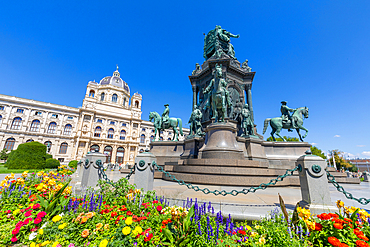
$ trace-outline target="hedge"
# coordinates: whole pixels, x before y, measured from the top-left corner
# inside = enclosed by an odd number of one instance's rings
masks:
[[[60,165],[60,161],[55,159],[50,158],[48,159],[47,159],[45,164],[45,168],[54,169],[58,168]]]
[[[40,169],[44,168],[45,164],[46,158],[51,155],[45,153],[47,148],[45,145],[38,142],[30,142],[28,143],[24,143],[19,145],[17,149],[10,152],[8,159],[6,164],[7,164],[8,169]]]
[[[78,161],[76,160],[71,160],[68,164],[69,167],[71,168],[75,168],[76,170],[77,166]]]

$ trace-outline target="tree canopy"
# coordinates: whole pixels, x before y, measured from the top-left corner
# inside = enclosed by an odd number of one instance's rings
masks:
[[[283,136],[284,139],[289,142],[299,142],[299,139],[295,137],[291,137]],[[273,141],[273,140],[271,136],[269,137],[268,137],[266,141],[274,142]],[[281,142],[284,141],[280,138],[275,138],[277,142]]]

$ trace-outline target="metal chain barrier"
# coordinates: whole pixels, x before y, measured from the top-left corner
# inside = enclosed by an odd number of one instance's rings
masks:
[[[95,163],[94,168],[95,168],[99,171],[98,172],[99,179],[103,179],[104,180],[111,185],[114,185],[115,182],[114,182],[108,178],[104,170],[104,168],[102,164],[101,160],[97,160]],[[130,171],[130,173],[125,177],[128,181],[132,175],[133,174],[135,170],[135,166],[133,166]]]
[[[326,170],[328,181],[330,182],[336,187],[338,191],[343,193],[346,197],[348,199],[356,200],[358,202],[363,205],[366,205],[370,203],[370,199],[362,198],[356,199],[358,198],[353,197],[353,195],[345,190],[345,189],[336,182],[335,177],[332,175],[327,171]]]
[[[189,183],[186,183],[182,180],[176,179],[176,177],[168,172],[164,171],[163,167],[158,166],[154,160],[152,164],[158,171],[162,172],[173,181],[175,181],[180,185],[184,185],[193,190],[202,192],[205,194],[213,193],[215,195],[220,195],[224,196],[229,195],[237,196],[239,194],[243,194],[254,193],[258,190],[260,189],[265,190],[268,186],[275,185],[277,182],[282,181],[285,177],[292,176],[294,172],[298,170],[300,168],[297,166],[292,169],[288,169],[285,173],[284,175],[280,175],[276,178],[275,179],[271,179],[269,183],[263,183],[261,184],[257,187],[251,187],[248,189],[242,189],[241,191],[233,190],[229,192],[228,192],[224,190],[221,191],[217,190],[213,190],[213,191],[207,188],[201,189],[200,190],[199,186],[195,186]]]

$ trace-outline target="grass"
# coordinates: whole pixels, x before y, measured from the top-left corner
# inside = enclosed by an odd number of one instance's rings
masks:
[[[3,165],[0,165],[0,174],[4,174],[17,173],[23,173],[25,171],[29,171],[29,173],[36,172],[43,170],[44,169],[9,169]]]

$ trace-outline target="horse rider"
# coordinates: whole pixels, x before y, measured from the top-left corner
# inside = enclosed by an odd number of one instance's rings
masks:
[[[169,108],[169,104],[165,104],[164,107],[165,105],[165,109],[163,113],[162,114],[162,126],[165,126],[169,121],[169,113],[170,109]]]
[[[294,118],[292,118],[289,112],[294,112],[296,109],[289,108],[286,101],[282,101],[281,104],[281,109],[280,109],[282,114],[281,118],[283,123],[288,123],[290,119],[290,121],[293,128],[297,128]],[[292,130],[290,129],[287,130],[290,132],[292,132]]]

